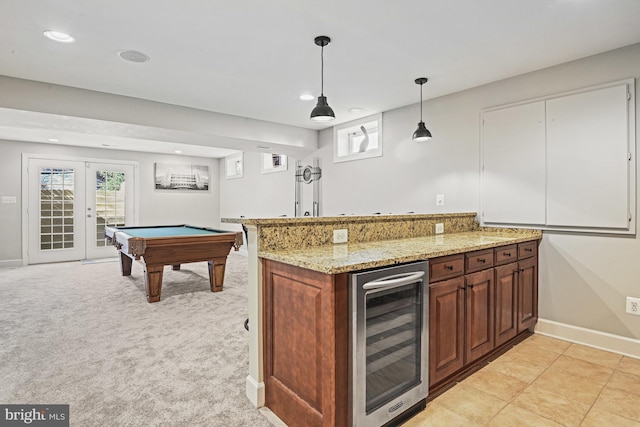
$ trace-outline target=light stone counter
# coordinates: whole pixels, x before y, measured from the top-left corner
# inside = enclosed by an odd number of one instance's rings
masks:
[[[387,266],[395,264],[429,259],[442,256],[494,247],[527,241],[541,239],[542,235],[540,230],[488,229],[482,229],[475,231],[410,238],[352,243],[338,244],[286,250],[265,251],[259,250],[258,257],[264,258],[324,273],[334,274]]]

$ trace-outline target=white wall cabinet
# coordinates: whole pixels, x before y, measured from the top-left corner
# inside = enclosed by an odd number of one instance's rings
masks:
[[[634,79],[518,104],[489,109],[482,112],[481,220],[484,225],[511,226],[531,226],[552,230],[617,233],[635,233],[635,124]]]

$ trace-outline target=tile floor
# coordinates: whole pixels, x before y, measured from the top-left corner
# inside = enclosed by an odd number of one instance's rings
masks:
[[[403,427],[503,426],[598,426],[631,426],[640,427],[640,360],[535,334],[510,350],[502,356],[427,404],[427,408],[403,425]]]

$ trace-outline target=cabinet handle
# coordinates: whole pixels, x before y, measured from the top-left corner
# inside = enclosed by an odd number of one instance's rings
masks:
[[[482,258],[478,258],[478,260],[479,262],[484,264],[485,262],[486,264],[486,259]]]
[[[452,271],[454,267],[452,266],[445,265],[445,269],[446,269],[450,271]]]
[[[460,289],[465,290],[466,290],[466,287],[465,286],[461,286]]]
[[[520,268],[519,270],[518,268],[518,272],[523,272],[526,270],[524,268]]]
[[[527,252],[532,252],[532,248],[525,248],[524,251]]]
[[[502,254],[506,257],[511,257],[511,253],[509,252],[505,252]]]
[[[473,289],[474,285],[472,284],[467,285],[468,288]]]

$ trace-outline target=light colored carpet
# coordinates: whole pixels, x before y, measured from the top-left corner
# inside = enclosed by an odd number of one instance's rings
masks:
[[[131,277],[121,277],[118,262],[83,263],[79,262],[39,265],[0,270],[0,403],[31,404],[70,404],[70,422],[72,426],[271,426],[266,417],[251,405],[245,395],[245,378],[248,372],[247,332],[242,325],[246,317],[247,258],[232,251],[228,259],[223,292],[210,293],[206,263],[184,264],[180,272],[165,267],[161,302],[150,304],[146,302],[142,265],[134,263]]]

